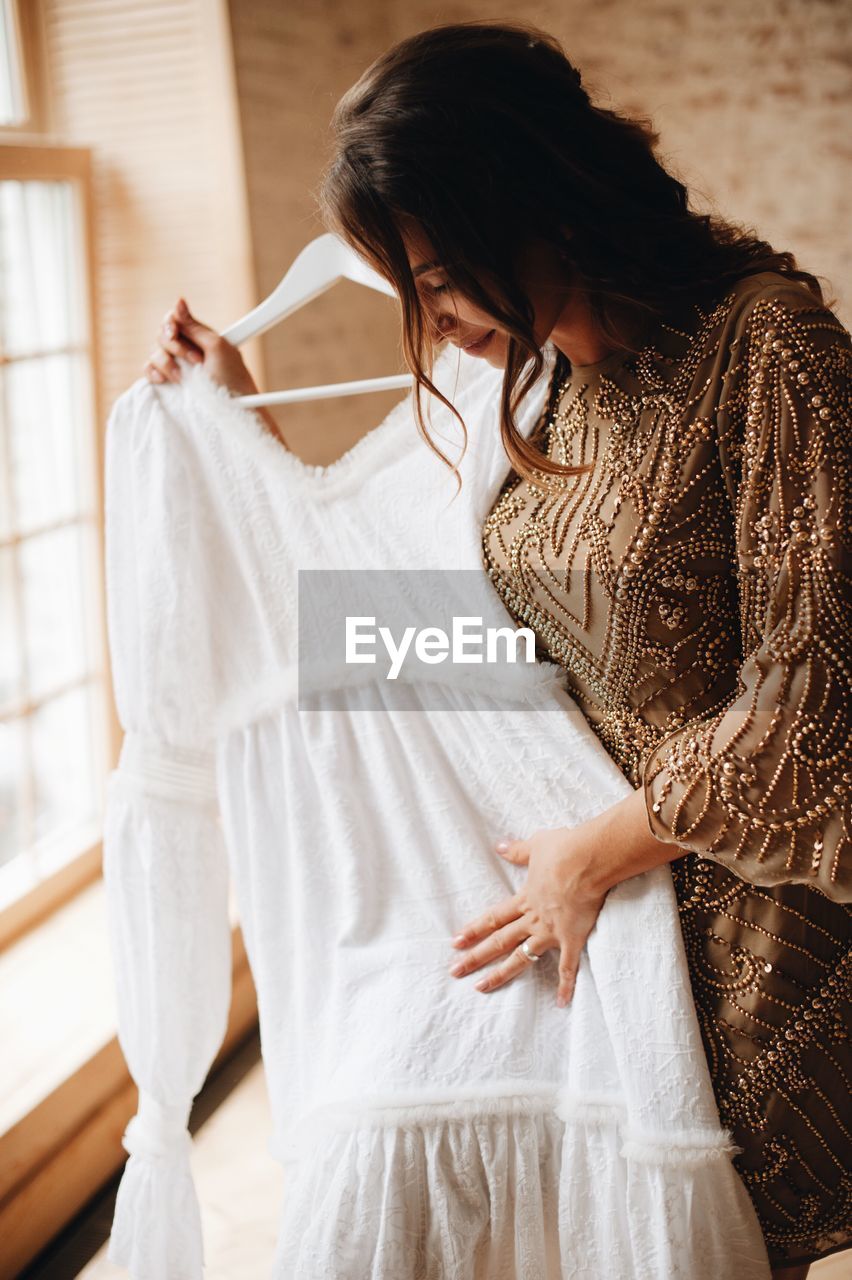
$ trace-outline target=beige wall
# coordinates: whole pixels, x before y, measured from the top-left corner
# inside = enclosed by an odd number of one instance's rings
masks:
[[[270,292],[303,244],[321,231],[313,194],[329,151],[328,122],[336,99],[387,44],[439,21],[523,16],[557,33],[587,82],[610,105],[651,115],[661,134],[662,154],[694,192],[695,202],[751,226],[776,246],[793,249],[804,266],[828,278],[842,320],[852,322],[852,243],[847,233],[852,144],[846,127],[852,96],[852,0],[540,0],[536,3],[435,3],[411,0],[177,0],[153,5],[131,0],[30,0],[43,19],[48,137],[93,148],[96,209],[96,313],[102,362],[102,403],[107,404],[142,370],[163,313],[182,291],[199,316],[223,330]],[[396,303],[352,285],[341,285],[246,348],[246,358],[262,385],[277,388],[402,370]],[[310,461],[330,461],[382,416],[401,393],[392,393],[279,408],[274,412],[299,452]]]
[[[852,2],[845,0],[551,0],[534,3],[431,3],[420,0],[324,0],[229,0],[259,299],[272,289],[301,245],[321,230],[310,189],[318,182],[328,142],[327,125],[336,98],[387,44],[440,21],[523,17],[557,33],[588,84],[610,105],[651,115],[661,133],[661,153],[694,193],[694,204],[752,227],[776,247],[793,249],[805,267],[829,279],[844,324],[852,321],[852,251],[847,200],[852,170],[848,121],[852,98]],[[263,338],[270,387],[282,387],[390,372],[402,368],[394,302],[341,285]],[[313,461],[327,461],[378,420],[400,393],[276,409],[276,415],[301,454]]]
[[[380,0],[326,0],[321,5],[302,0],[229,0],[258,299],[269,294],[304,243],[324,230],[316,215],[313,189],[317,186],[328,144],[328,123],[336,100],[389,42],[387,8]],[[396,302],[387,296],[344,282],[263,336],[268,387],[285,388],[403,371]],[[272,411],[293,447],[310,462],[327,462],[340,454],[356,438],[380,419],[404,393],[398,391],[276,408]]]
[[[127,0],[31,0],[37,14],[44,99],[41,114],[48,139],[91,148],[94,207],[94,264],[95,320],[101,362],[99,396],[105,414],[114,398],[141,374],[165,312],[183,291],[202,317],[222,328],[253,306],[254,270],[251,258],[226,0],[175,0],[156,5]]]

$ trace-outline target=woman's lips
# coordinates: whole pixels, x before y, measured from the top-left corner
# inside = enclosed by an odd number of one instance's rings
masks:
[[[478,354],[486,348],[494,334],[496,330],[492,329],[481,338],[475,342],[464,346],[462,349],[471,354]]]

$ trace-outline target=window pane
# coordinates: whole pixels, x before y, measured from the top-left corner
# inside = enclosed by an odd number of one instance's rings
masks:
[[[20,702],[24,695],[22,680],[22,657],[20,644],[18,603],[15,584],[13,550],[0,550],[0,711]]]
[[[80,277],[78,206],[74,184],[67,181],[0,181],[0,296],[4,300],[0,316],[0,345],[7,356],[81,343],[86,340],[82,303],[84,295]]]
[[[0,180],[0,570],[0,717],[0,834],[0,909],[100,839],[109,726],[105,660],[97,434],[87,296],[88,275],[80,187],[75,180]]]
[[[14,525],[12,509],[12,479],[9,461],[10,439],[8,417],[4,407],[4,391],[3,366],[0,364],[0,542],[7,542],[13,531]]]
[[[22,534],[54,521],[92,512],[95,503],[93,445],[91,423],[93,418],[88,355],[49,356],[12,363],[5,367],[5,390],[13,528]]]
[[[34,835],[37,851],[55,844],[63,847],[69,838],[97,816],[99,800],[95,769],[100,753],[93,728],[94,691],[91,685],[84,685],[48,702],[31,716],[31,724],[34,789]]]
[[[92,595],[95,548],[93,530],[87,526],[73,526],[25,539],[19,549],[22,577],[24,634],[29,674],[29,695],[31,699],[42,698],[62,685],[83,678],[97,659],[98,649],[95,629],[96,603]]]
[[[28,829],[28,809],[25,792],[27,767],[25,744],[25,726],[22,719],[16,719],[6,722],[0,722],[0,866],[4,866],[13,860],[30,843],[30,833]]]
[[[26,118],[26,111],[23,94],[23,77],[21,53],[15,17],[11,0],[0,0],[0,125],[22,124]]]

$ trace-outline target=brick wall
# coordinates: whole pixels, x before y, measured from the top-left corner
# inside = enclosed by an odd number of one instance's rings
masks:
[[[844,324],[852,322],[852,255],[847,208],[852,152],[847,120],[852,99],[852,3],[847,0],[543,0],[539,3],[425,3],[420,0],[323,1],[233,0],[230,7],[259,298],[270,292],[301,245],[320,231],[311,190],[319,178],[328,143],[327,125],[335,100],[377,53],[394,41],[440,21],[523,17],[557,33],[595,96],[620,109],[650,114],[661,135],[660,149],[667,163],[692,190],[694,204],[751,227],[777,247],[793,249],[803,266],[821,276]],[[268,385],[280,387],[392,372],[402,368],[395,303],[352,286],[340,286],[264,338]],[[311,461],[329,461],[382,416],[400,393],[281,408],[275,412],[299,451]]]

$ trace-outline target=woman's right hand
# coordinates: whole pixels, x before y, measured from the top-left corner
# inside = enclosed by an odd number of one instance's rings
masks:
[[[212,380],[228,389],[235,395],[249,395],[257,393],[258,389],[238,349],[220,334],[191,315],[184,299],[180,298],[175,306],[164,317],[157,343],[148,359],[143,371],[148,380],[157,383],[165,381],[180,382],[181,373],[177,356],[193,363],[203,363]]]

